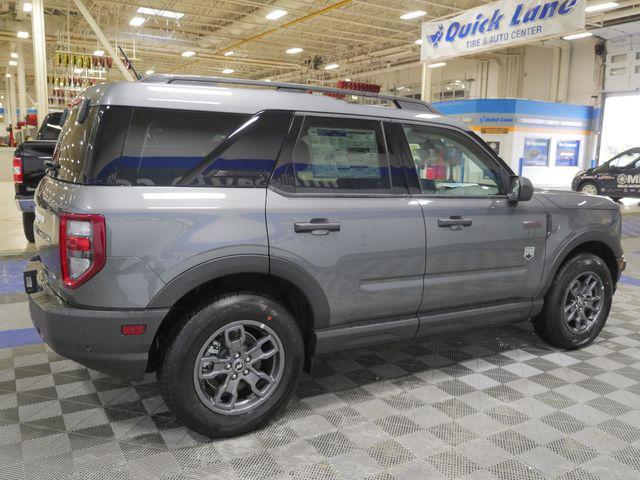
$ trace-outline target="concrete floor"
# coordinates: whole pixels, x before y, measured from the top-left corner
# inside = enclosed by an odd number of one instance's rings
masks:
[[[14,198],[15,193],[13,183],[4,181],[0,183],[0,256],[23,254],[27,254],[35,251],[34,246],[26,241],[23,231],[21,214],[16,205]]]

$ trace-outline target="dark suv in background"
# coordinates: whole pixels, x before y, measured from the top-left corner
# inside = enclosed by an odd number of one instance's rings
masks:
[[[344,95],[345,91],[307,86],[197,77],[154,76],[139,82],[92,86],[75,101],[64,124],[52,167],[37,188],[34,231],[39,252],[24,274],[33,322],[45,341],[59,353],[95,369],[133,379],[155,370],[167,405],[189,427],[208,436],[234,435],[263,425],[285,406],[311,356],[389,342],[403,342],[449,330],[531,319],[537,332],[547,341],[561,348],[579,348],[593,342],[607,320],[616,284],[625,264],[620,242],[621,216],[618,206],[606,198],[567,192],[534,192],[530,182],[515,175],[476,134],[422,102],[368,94],[389,108],[353,104],[323,94]]]
[[[16,204],[22,213],[23,227],[25,236],[29,242],[34,242],[33,222],[35,218],[33,197],[36,187],[45,174],[47,163],[52,160],[53,154],[61,128],[60,124],[63,116],[63,112],[52,112],[45,117],[39,130],[36,139],[24,142],[15,150],[13,160],[13,174]]]

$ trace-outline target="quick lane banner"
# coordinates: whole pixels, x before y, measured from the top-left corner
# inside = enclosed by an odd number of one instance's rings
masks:
[[[444,21],[422,23],[422,36],[421,61],[430,61],[471,54],[570,33],[585,29],[585,16],[586,0],[561,0],[557,1],[529,0],[516,1],[512,0],[504,0],[472,9]]]

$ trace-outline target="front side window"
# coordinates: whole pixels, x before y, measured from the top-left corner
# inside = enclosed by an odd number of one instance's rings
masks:
[[[422,192],[426,194],[449,196],[488,196],[501,195],[499,167],[491,158],[462,136],[448,131],[421,125],[404,125],[404,129],[419,179]]]
[[[632,167],[640,158],[640,152],[631,152],[629,153],[625,153],[616,158],[609,163],[609,167],[616,168],[623,168]]]
[[[386,151],[380,122],[360,119],[320,117],[306,117],[301,128],[292,151],[292,155],[297,189],[306,191],[360,193],[387,193],[390,188],[389,161]]]

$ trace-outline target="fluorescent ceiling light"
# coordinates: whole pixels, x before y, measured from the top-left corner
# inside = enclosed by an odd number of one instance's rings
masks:
[[[13,60],[10,60],[9,63],[10,66],[17,66],[18,62],[17,64],[17,61]]]
[[[105,52],[102,50],[97,50],[93,52],[93,55],[96,56],[103,56]]]
[[[436,63],[430,64],[429,63],[428,68],[439,68],[444,66],[447,64],[444,62],[438,62],[440,63]]]
[[[146,7],[140,7],[137,9],[137,13],[154,16],[160,16],[160,17],[176,19],[176,20],[181,19],[184,15],[183,13],[166,10],[155,9]]]
[[[293,47],[286,50],[287,55],[288,54],[295,54],[299,53],[303,51],[303,49],[299,47]]]
[[[145,18],[141,17],[134,17],[130,20],[129,25],[132,26],[137,27],[142,25],[145,21]]]
[[[228,51],[224,53],[224,56],[233,56],[234,54],[234,52],[232,51]]]
[[[17,37],[20,38],[25,39],[29,38],[29,33],[25,31],[18,31],[17,33]]]
[[[418,39],[413,42],[418,45],[422,45],[423,41],[423,39]]]
[[[602,11],[619,7],[621,5],[617,2],[612,2],[607,2],[594,5],[587,6],[585,10],[586,10],[587,13],[591,13],[598,12]]]
[[[224,74],[230,74],[235,72],[235,70],[230,68],[226,68],[221,72]]]
[[[181,56],[187,58],[194,56],[196,53],[193,51],[189,51],[189,50],[181,53]]]
[[[331,64],[329,64],[324,67],[325,70],[331,70],[339,68],[339,64],[333,63]]]
[[[266,15],[266,18],[270,20],[276,20],[286,15],[287,15],[288,12],[284,10],[277,9],[272,11]]]
[[[563,37],[564,40],[573,40],[590,37],[594,34],[590,32],[581,32],[583,33],[579,33],[566,36]]]
[[[401,15],[401,17],[400,18],[404,20],[409,20],[421,17],[427,14],[425,13],[427,12],[420,10],[416,10],[418,11],[414,11]]]
[[[27,2],[26,1],[23,5],[23,11],[28,13],[32,11],[32,4]]]
[[[145,73],[146,75],[150,75],[154,73],[154,70],[150,69],[151,70],[146,70]]]
[[[15,52],[11,52],[10,57],[13,58],[18,58],[18,54]]]

